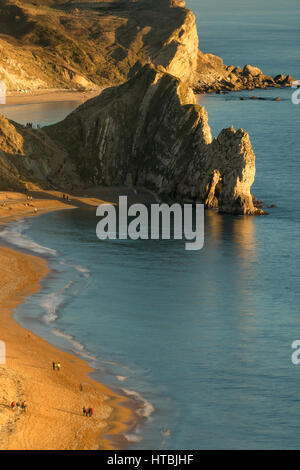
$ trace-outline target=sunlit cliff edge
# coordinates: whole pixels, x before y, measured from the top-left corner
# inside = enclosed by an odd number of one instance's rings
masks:
[[[0,0],[0,80],[4,81],[9,91],[26,91],[46,88],[95,89],[121,84],[130,78],[146,64],[165,67],[166,71],[190,84],[196,92],[261,88],[272,86],[290,86],[293,81],[292,77],[279,75],[273,78],[265,75],[255,67],[245,66],[243,70],[238,67],[224,65],[222,59],[214,55],[200,51],[195,16],[185,5],[183,0],[108,0],[79,2],[62,0]]]

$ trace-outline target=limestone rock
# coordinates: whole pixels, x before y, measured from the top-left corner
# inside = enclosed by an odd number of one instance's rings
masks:
[[[250,191],[255,176],[255,158],[248,134],[242,130],[227,129],[221,132],[217,139],[212,140],[206,112],[204,108],[195,104],[195,98],[191,89],[177,78],[149,65],[144,67],[133,79],[123,85],[105,90],[97,97],[88,101],[72,113],[61,123],[44,128],[49,137],[66,152],[75,165],[79,176],[86,184],[142,186],[154,191],[162,197],[180,201],[193,199],[204,202],[207,207],[218,207],[220,211],[238,214],[257,214]]]
[[[0,22],[3,34],[0,39],[1,62],[0,67],[0,80],[5,81],[8,90],[30,90],[40,88],[101,88],[122,83],[132,76],[145,64],[161,65],[184,81],[192,84],[197,67],[198,45],[198,37],[194,13],[185,7],[185,2],[180,0],[117,0],[97,2],[75,2],[65,2],[58,0],[38,0],[34,2],[26,0],[12,4],[11,0],[2,0],[0,11]]]
[[[243,75],[249,76],[256,77],[263,74],[263,73],[259,68],[249,65],[245,65],[245,66],[242,73],[243,73]]]
[[[295,80],[294,79],[294,78],[289,75],[286,76],[281,74],[274,77],[274,82],[280,85],[280,86],[287,87],[291,87]]]
[[[27,184],[34,185],[45,188],[53,188],[54,185],[70,186],[70,182],[78,183],[79,179],[74,171],[72,163],[67,157],[66,153],[41,130],[26,128],[21,125],[7,119],[2,115],[0,115],[0,189],[6,189],[11,188],[24,189]]]
[[[1,35],[0,40],[0,80],[4,81],[8,90],[32,90],[43,88],[99,89],[124,83],[146,64],[163,67],[169,72],[192,86],[196,92],[220,91],[261,88],[269,86],[291,86],[290,78],[275,82],[271,77],[262,78],[262,73],[255,67],[247,65],[243,70],[238,67],[224,65],[222,59],[212,54],[205,54],[198,50],[199,44],[195,17],[182,0],[104,0],[100,2],[92,0],[84,2],[56,0],[21,0],[2,0],[0,10]]]

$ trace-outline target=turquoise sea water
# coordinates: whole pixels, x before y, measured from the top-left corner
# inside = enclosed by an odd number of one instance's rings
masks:
[[[122,390],[137,400],[142,424],[125,436],[131,448],[196,449],[300,448],[300,403],[299,390],[300,368],[291,363],[291,341],[300,338],[299,243],[300,107],[291,103],[291,90],[285,89],[200,97],[199,102],[207,108],[213,135],[232,124],[249,131],[256,155],[257,173],[253,193],[267,204],[276,204],[269,216],[256,218],[224,216],[207,210],[205,222],[205,248],[198,252],[186,252],[181,241],[116,241],[100,242],[95,237],[96,217],[93,208],[54,213],[8,225],[1,234],[3,239],[46,258],[52,270],[39,293],[27,299],[14,315],[20,322],[59,346],[82,354],[96,369],[95,376],[101,381]],[[298,2],[255,2],[210,0],[209,7],[190,0],[186,3],[197,13],[201,49],[224,56],[225,63],[242,65],[248,62],[262,67],[266,73],[290,73],[300,80],[299,57],[295,43],[300,34],[297,20]],[[240,101],[240,97],[254,94],[272,98],[280,95],[281,101]]]

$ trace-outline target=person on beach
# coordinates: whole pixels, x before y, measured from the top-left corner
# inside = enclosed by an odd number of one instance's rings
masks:
[[[83,385],[81,382],[79,388],[82,393],[83,390]]]
[[[57,371],[60,371],[61,367],[61,365],[59,361],[56,366]]]
[[[11,404],[11,408],[14,409],[16,405],[16,403],[14,400]]]
[[[56,369],[56,364],[53,360],[52,365],[54,372]]]
[[[87,416],[87,411],[84,405],[83,410],[83,416]]]
[[[24,412],[28,411],[27,410],[27,404],[24,400],[21,404],[21,410]]]
[[[28,331],[27,333],[27,337],[30,338],[31,338],[32,334],[31,331]]]

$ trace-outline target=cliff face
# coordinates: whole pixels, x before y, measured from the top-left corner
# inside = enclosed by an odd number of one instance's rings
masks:
[[[249,67],[245,70],[224,65],[222,59],[211,54],[205,54],[198,50],[199,43],[194,13],[185,7],[185,2],[181,0],[89,0],[83,2],[56,0],[37,0],[33,3],[29,0],[1,0],[0,5],[0,80],[4,81],[8,90],[32,90],[40,88],[100,88],[121,84],[131,77],[147,63],[157,66],[161,65],[170,73],[193,86],[195,91],[201,92],[273,86],[290,86],[293,79],[289,77],[278,76],[274,78],[259,74],[252,73]]]
[[[197,78],[198,55],[199,49],[199,43],[195,16],[191,11],[183,7],[185,3],[182,1],[174,2],[170,4],[174,8],[175,6],[180,7],[182,18],[182,20],[178,27],[171,33],[168,39],[158,53],[151,58],[152,63],[156,66],[162,66],[171,74],[192,85],[196,82]]]
[[[4,116],[0,115],[0,189],[6,189],[10,188],[23,189],[27,186],[35,185],[39,187],[47,187],[50,181],[55,181],[57,185],[63,185],[72,180],[75,184],[80,181],[75,172],[71,163],[63,149],[53,141],[42,131],[24,128],[23,126],[8,120]]]
[[[204,202],[207,207],[234,214],[257,214],[262,212],[254,207],[250,191],[255,175],[255,158],[248,134],[242,130],[236,131],[232,128],[223,130],[217,138],[212,140],[205,109],[195,104],[195,97],[191,88],[185,83],[165,72],[163,68],[156,69],[148,64],[132,79],[120,86],[106,89],[97,97],[86,102],[60,123],[37,130],[23,127],[0,116],[0,187],[22,187],[29,183],[44,187],[58,187],[65,188],[82,184],[93,185],[123,185],[131,187],[144,187],[156,192],[164,199],[183,201],[191,200]]]
[[[144,65],[150,63],[156,66],[161,65],[184,81],[192,83],[197,66],[198,48],[198,39],[194,14],[184,6],[185,2],[178,0],[126,0],[71,2],[56,0],[23,1],[11,0],[1,0],[0,5],[0,79],[6,83],[8,90],[21,90],[43,88],[94,88],[116,85],[124,82]]]
[[[223,212],[241,214],[254,214],[259,213],[253,204],[253,199],[250,190],[255,176],[255,158],[248,134],[242,130],[227,129],[222,131],[217,139],[212,140],[205,109],[196,105],[193,92],[185,83],[166,73],[151,66],[146,66],[133,79],[121,86],[104,90],[102,94],[81,106],[60,123],[44,128],[44,132],[58,145],[74,164],[79,178],[88,184],[142,186],[153,190],[162,196],[175,200],[198,200]]]

